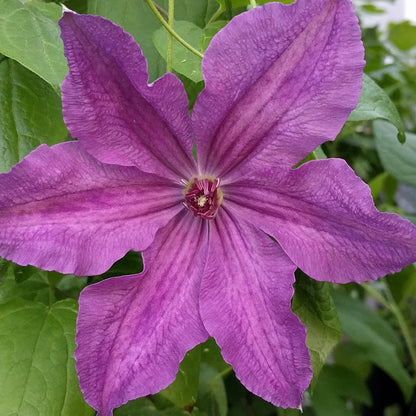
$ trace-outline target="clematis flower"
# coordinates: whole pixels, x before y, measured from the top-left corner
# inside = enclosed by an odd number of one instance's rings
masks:
[[[314,160],[293,168],[322,142],[334,139],[359,99],[364,61],[358,23],[350,0],[299,0],[290,6],[272,3],[239,15],[214,37],[201,63],[206,84],[189,118],[185,90],[176,76],[168,73],[149,86],[146,61],[134,40],[119,27],[100,17],[65,12],[60,23],[70,71],[62,86],[63,112],[67,128],[78,140],[49,147],[42,145],[0,178],[0,255],[21,264],[78,275],[100,274],[129,250],[143,251],[144,270],[141,274],[112,278],[90,286],[81,293],[75,352],[81,388],[87,402],[102,416],[111,415],[113,409],[131,399],[158,392],[173,381],[186,352],[212,335],[241,382],[251,391],[280,407],[299,407],[312,375],[303,325],[290,309],[296,267],[315,279],[337,283],[360,282],[394,272],[416,260],[416,228],[395,214],[377,212],[368,188],[341,159]],[[191,155],[195,139],[198,162]]]

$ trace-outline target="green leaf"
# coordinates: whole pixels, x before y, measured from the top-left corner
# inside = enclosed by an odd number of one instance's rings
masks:
[[[373,127],[376,147],[383,165],[387,171],[401,182],[411,185],[416,186],[416,134],[406,133],[406,142],[402,144],[395,140],[397,129],[392,125],[382,120],[378,120],[373,123]]]
[[[149,76],[150,82],[161,76],[166,70],[166,65],[162,58],[154,47],[152,39],[153,32],[161,26],[151,10],[145,1],[129,0],[117,0],[117,5],[115,5],[114,0],[88,0],[88,13],[101,15],[121,26],[134,37],[139,44],[148,62]]]
[[[276,408],[276,412],[277,416],[310,416],[308,410],[310,409],[306,407],[305,412],[297,409],[293,409],[287,408],[289,409],[280,408]],[[312,413],[313,416],[316,416],[314,415],[316,414]]]
[[[354,412],[347,407],[346,399],[353,400],[358,403],[371,404],[371,396],[364,382],[352,371],[344,367],[337,365],[324,366],[321,373],[312,397],[312,402],[314,409],[319,416],[354,416]]]
[[[415,225],[416,225],[416,215],[414,214],[407,214],[403,216],[410,221]]]
[[[397,274],[387,276],[386,279],[391,291],[394,298],[399,307],[403,309],[412,308],[414,312],[413,311],[413,316],[416,312],[413,304],[416,297],[416,266],[412,264],[402,269],[402,271]],[[407,318],[409,318],[409,314],[407,314]],[[416,326],[414,329],[416,330]]]
[[[199,82],[203,80],[201,68],[201,59],[182,45],[175,39],[173,39],[172,62],[172,68],[179,73],[185,76],[194,82]],[[174,24],[174,30],[186,41],[197,50],[202,52],[202,46],[203,30],[199,27],[192,23],[187,21],[176,21]],[[165,28],[161,26],[154,34],[153,38],[155,46],[158,51],[166,61],[167,53],[168,34]]]
[[[378,7],[372,4],[366,4],[368,5],[363,5],[361,6],[363,10],[369,13],[376,14],[381,14],[385,13],[385,10]]]
[[[250,4],[250,1],[248,0],[229,0],[228,2],[230,3],[231,7],[241,7],[246,6]],[[218,0],[218,4],[219,3],[222,10],[226,10],[227,6],[227,0]]]
[[[372,371],[373,365],[367,360],[366,356],[358,346],[353,343],[352,344],[348,338],[345,342],[339,342],[335,348],[333,354],[334,362],[337,364],[347,368],[355,373],[360,379],[365,380],[369,377]]]
[[[178,20],[186,20],[195,24],[202,28],[207,24],[211,16],[215,11],[217,7],[217,4],[215,0],[183,0],[175,2],[175,18]],[[167,10],[168,6],[168,0],[164,0],[156,2],[166,8]]]
[[[2,268],[2,280],[0,284],[0,303],[6,303],[13,299],[18,298],[40,302],[48,306],[52,304],[57,300],[52,287],[49,283],[47,274],[48,272],[37,269],[31,266],[23,267],[15,264],[11,262],[7,262],[7,266]]]
[[[68,133],[62,118],[61,105],[59,97],[45,81],[16,62],[10,59],[6,59],[0,62],[0,117],[1,121],[0,126],[0,172],[8,171],[11,166],[15,164],[41,143],[54,144],[62,141],[67,137]]]
[[[349,116],[348,121],[353,122],[357,122],[368,121],[378,119],[385,119],[394,125],[398,131],[398,138],[401,142],[405,142],[405,137],[404,126],[397,109],[384,90],[380,87],[368,76],[364,73],[363,80],[363,84],[360,99],[356,108]]]
[[[347,294],[340,291],[334,291],[334,299],[337,309],[343,332],[348,335],[351,339],[361,350],[368,360],[382,369],[394,379],[401,389],[405,397],[409,399],[412,393],[413,385],[411,378],[404,368],[402,361],[403,354],[402,347],[394,331],[387,322],[357,299],[353,299]]]
[[[340,325],[332,297],[332,285],[328,283],[315,281],[300,273],[298,273],[295,286],[295,294],[292,300],[292,310],[300,319],[307,329],[307,345],[309,349],[314,378],[311,384],[313,389],[318,376],[322,368],[333,348],[339,340],[341,335]]]
[[[198,346],[187,353],[183,361],[181,362],[180,367],[175,380],[170,386],[160,392],[161,395],[168,399],[179,408],[182,408],[191,406],[196,402],[198,393],[198,385],[200,362],[201,356],[200,347]]]
[[[175,407],[171,407],[163,409],[158,409],[152,401],[155,396],[151,399],[145,397],[134,400],[131,401],[117,409],[114,410],[114,415],[117,416],[189,416],[188,412],[181,409]],[[196,415],[205,416],[197,411],[196,412],[192,411],[192,415],[198,416]]]
[[[219,373],[226,374],[232,370],[230,365],[225,362],[221,354],[221,350],[220,349],[213,338],[209,338],[206,342],[201,345],[201,360],[208,365],[213,368]]]
[[[73,357],[74,345],[75,323],[77,313],[76,302],[72,300],[61,301],[49,307],[37,302],[16,300],[0,305],[0,414],[11,416],[42,416],[49,415],[72,416],[88,416],[94,413],[83,400],[78,384]]]
[[[0,303],[6,303],[13,299],[18,298],[37,301],[49,306],[59,300],[70,298],[77,299],[82,289],[86,286],[87,278],[70,275],[63,275],[57,272],[40,270],[32,266],[22,266],[0,259]]]
[[[158,29],[162,29],[161,25],[145,1],[141,0],[117,0],[117,5],[116,7],[113,0],[89,0],[88,5],[88,13],[101,15],[120,25],[129,33],[133,36],[140,46],[148,61],[149,75],[150,82],[166,73],[166,66],[165,61],[157,51],[154,46],[153,41],[153,33]],[[175,2],[175,19],[179,21],[182,20],[187,20],[202,28],[206,23],[214,11],[216,4],[214,0],[183,0]],[[168,0],[160,0],[156,3],[166,11],[168,6]]]
[[[61,3],[64,3],[66,7],[67,7],[71,10],[75,11],[78,13],[87,13],[88,1],[84,0],[65,0]]]
[[[376,200],[380,194],[382,192],[386,182],[390,177],[389,173],[387,172],[382,172],[373,178],[368,184],[371,190],[371,193],[374,200]]]
[[[206,26],[203,31],[201,42],[201,48],[204,52],[206,50],[213,37],[218,33],[218,31],[222,29],[228,22],[224,20],[220,20],[213,22]]]
[[[185,76],[178,73],[177,74],[178,78],[180,79],[184,86],[188,97],[189,105],[189,110],[191,111],[198,96],[203,89],[204,87],[204,83],[203,81],[196,83],[192,81],[188,78]],[[196,158],[196,147],[194,147],[193,154],[194,158]]]
[[[14,59],[39,76],[54,87],[55,91],[59,92],[61,83],[68,70],[66,60],[63,54],[63,47],[57,22],[63,13],[61,7],[53,3],[45,3],[33,0],[24,1],[18,0],[0,0],[0,52],[6,56]]]
[[[131,250],[122,258],[118,260],[111,266],[109,270],[100,275],[94,277],[93,283],[110,277],[114,277],[133,274],[137,274],[143,272],[143,262],[142,258],[141,253],[137,252]]]
[[[227,416],[228,407],[227,402],[227,396],[223,380],[220,373],[218,371],[207,364],[203,363],[202,362],[199,380],[199,389],[197,406],[211,416]]]
[[[138,399],[130,401],[124,405],[119,408],[114,410],[114,416],[137,416],[139,415],[144,416],[157,414],[158,410],[150,399],[146,397],[143,397]]]
[[[389,39],[399,50],[407,51],[416,46],[416,26],[412,24],[408,21],[404,21],[399,23],[390,23],[389,26],[389,32],[388,30]]]

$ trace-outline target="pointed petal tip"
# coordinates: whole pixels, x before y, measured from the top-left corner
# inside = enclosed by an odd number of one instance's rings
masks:
[[[321,143],[336,137],[351,111],[355,108],[360,95],[364,52],[357,18],[349,0],[299,0],[289,5],[272,2],[235,17],[214,37],[205,53],[202,63],[205,85],[194,106],[193,118],[199,161],[202,166],[222,177],[239,166],[239,173],[247,172],[253,158],[262,164],[275,158],[278,164],[290,168]]]
[[[58,22],[62,29],[61,23],[63,20],[71,17],[75,15],[78,15],[78,13],[70,9],[64,4],[62,4],[62,13],[61,17]],[[61,36],[62,38],[62,35]]]
[[[62,85],[63,118],[70,133],[82,143],[85,150],[102,162],[127,166],[135,166],[146,172],[154,173],[175,180],[179,177],[188,177],[195,169],[195,162],[191,156],[193,143],[187,96],[182,83],[174,74],[167,74],[157,80],[149,87],[147,63],[141,49],[132,36],[121,27],[100,16],[65,12],[59,22],[64,46],[64,53],[68,61],[69,72]]]
[[[207,234],[206,223],[197,221],[186,212],[178,215],[162,230],[149,248],[143,252],[146,267],[142,274],[111,278],[89,286],[81,292],[76,338],[77,346],[75,353],[77,371],[82,391],[87,402],[103,416],[111,416],[111,410],[135,398],[157,393],[173,382],[186,352],[198,344],[205,341],[208,336],[198,314],[199,279],[203,269],[205,260],[203,255]]]
[[[279,407],[296,408],[302,401],[302,394],[309,384],[312,377],[309,354],[305,343],[306,337],[306,329],[290,309],[290,301],[292,297],[295,266],[278,246],[265,234],[251,226],[239,222],[224,209],[217,217],[210,229],[210,252],[201,286],[200,301],[200,311],[205,326],[210,335],[214,337],[221,350],[224,360],[233,366],[236,376],[248,390]]]
[[[377,279],[387,274],[398,272],[405,266],[416,261],[416,227],[410,222],[393,213],[380,212],[376,209],[369,188],[342,159],[327,159],[308,162],[293,170],[285,178],[271,181],[265,174],[262,178],[262,182],[245,180],[244,189],[251,188],[251,193],[244,192],[236,198],[240,190],[230,186],[227,190],[228,203],[237,204],[240,211],[254,224],[276,239],[286,253],[297,266],[315,280],[337,283],[360,282]],[[283,217],[285,222],[278,223]],[[250,206],[251,211],[244,211]]]
[[[68,8],[65,4],[61,4],[62,10],[62,16],[66,13],[75,13],[75,12]]]

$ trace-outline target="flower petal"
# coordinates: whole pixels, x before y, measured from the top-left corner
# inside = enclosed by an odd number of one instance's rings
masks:
[[[88,287],[81,293],[76,342],[78,346],[75,353],[81,388],[88,403],[97,410],[99,416],[110,416],[113,409],[134,398],[155,393],[164,388],[174,380],[180,362],[187,351],[208,337],[198,313],[198,293],[207,250],[207,223],[200,219],[192,217],[188,212],[181,212],[165,227],[159,231],[153,244],[143,254],[146,268],[142,274],[109,279]]]
[[[22,265],[31,264],[44,269],[83,275],[102,273],[129,250],[142,250],[151,243],[157,230],[166,224],[181,209],[182,191],[176,184],[151,174],[142,173],[136,168],[102,164],[85,152],[77,142],[67,142],[51,147],[41,145],[8,173],[0,174],[0,255]]]
[[[289,6],[278,3],[270,3],[237,16],[215,36],[205,54],[202,65],[206,86],[194,106],[193,121],[199,159],[203,171],[220,178],[241,164],[241,171],[255,170],[258,164],[276,165],[291,167],[324,141],[334,139],[358,101],[364,64],[359,25],[350,0],[299,0]]]
[[[302,401],[302,394],[309,384],[311,377],[310,361],[305,342],[305,329],[290,308],[291,298],[293,294],[294,272],[296,267],[279,247],[267,235],[248,224],[239,222],[223,208],[219,213],[210,230],[210,245],[206,268],[202,282],[200,300],[201,317],[209,334],[214,337],[221,348],[224,359],[232,365],[237,376],[249,390],[278,406],[285,407],[299,407]]]
[[[328,159],[308,162],[284,176],[277,178],[263,176],[260,180],[255,181],[246,179],[227,187],[223,187],[229,207],[277,239],[283,249],[295,264],[314,279],[342,283],[353,281],[359,282],[380,277],[397,271],[416,260],[416,228],[408,221],[395,214],[379,212],[375,207],[368,187],[342,159]]]
[[[70,70],[62,86],[63,113],[65,122],[72,135],[81,141],[86,150],[102,162],[138,167],[144,171],[170,177],[188,178],[194,170],[192,155],[193,142],[186,94],[182,84],[173,74],[167,74],[149,86],[146,60],[133,38],[118,26],[101,17],[65,12],[60,22],[64,44]]]

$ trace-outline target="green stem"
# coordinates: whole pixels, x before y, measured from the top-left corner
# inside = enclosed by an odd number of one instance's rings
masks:
[[[414,372],[414,378],[416,382],[416,355],[415,346],[413,342],[412,343],[412,338],[410,333],[409,328],[403,315],[392,294],[389,287],[384,283],[384,287],[386,294],[387,299],[390,305],[390,309],[396,318],[409,352],[413,366]]]
[[[398,306],[393,297],[389,288],[383,283],[383,288],[386,294],[387,299],[377,290],[371,285],[367,283],[362,283],[361,286],[382,305],[391,312],[394,316],[398,324],[405,342],[407,348],[409,352],[415,374],[416,372],[416,353],[415,348],[413,344],[411,335],[409,329],[403,316]]]
[[[154,2],[154,4],[157,9],[165,19],[168,19],[168,12],[165,11],[159,4]]]
[[[233,368],[230,366],[227,367],[227,368],[218,373],[211,379],[210,383],[212,383],[219,378],[223,378],[233,371]]]
[[[207,26],[209,25],[218,19],[220,15],[224,12],[224,8],[223,10],[222,6],[219,6],[219,7],[211,17],[206,25]]]
[[[194,48],[189,44],[182,38],[173,30],[162,16],[155,6],[152,0],[146,0],[147,3],[153,12],[156,17],[159,21],[172,36],[186,48],[197,56],[201,58],[202,59],[203,58],[203,54]]]
[[[172,72],[172,66],[173,44],[173,37],[171,33],[168,33],[168,37],[167,56],[167,72]],[[169,0],[168,19],[168,24],[172,31],[173,31],[174,21],[174,0]]]
[[[252,8],[253,8],[257,7],[256,0],[250,0],[251,9]]]
[[[390,305],[389,303],[378,290],[377,290],[370,284],[365,282],[360,285],[360,286],[368,292],[368,294],[375,298],[379,303],[387,309],[390,310]]]

